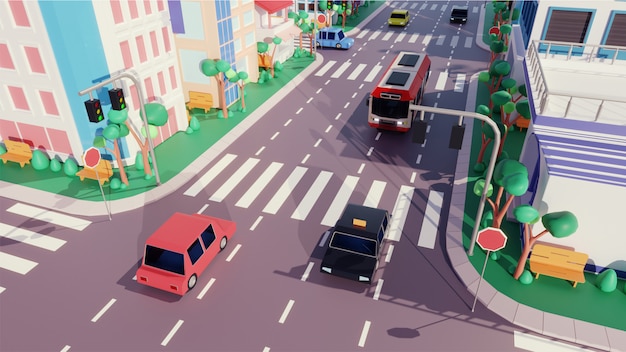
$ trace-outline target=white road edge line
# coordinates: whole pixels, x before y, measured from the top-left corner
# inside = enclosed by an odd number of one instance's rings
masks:
[[[301,278],[301,281],[305,281],[307,280],[312,269],[314,265],[314,262],[309,262],[309,263],[304,273]]]
[[[382,285],[383,285],[384,281],[383,279],[379,279],[376,287],[375,290],[373,297],[374,300],[378,300],[382,289]]]
[[[394,245],[392,244],[390,244],[388,248],[388,251],[385,258],[385,262],[388,263],[390,262],[392,254],[394,249]]]
[[[206,209],[209,205],[210,204],[206,204],[196,213],[201,214],[205,209],[206,211]]]
[[[371,323],[370,321],[366,320],[363,327],[360,338],[358,344],[359,347],[364,347],[365,343],[369,330]]]
[[[285,322],[287,317],[295,302],[294,300],[289,300],[279,320],[279,323],[282,324]]]
[[[182,325],[184,321],[182,320],[178,320],[178,321],[167,335],[163,340],[161,343],[161,346],[166,346],[177,331]]]
[[[237,244],[237,245],[229,255],[226,260],[228,262],[230,262],[235,255],[239,250],[241,248],[241,244]]]
[[[116,299],[113,298],[91,319],[91,322],[97,322],[102,315],[116,302]]]
[[[211,278],[209,281],[198,295],[197,298],[198,300],[202,299],[207,292],[213,284],[215,282],[215,278]]]
[[[571,345],[558,341],[552,341],[548,339],[517,331],[514,331],[514,346],[518,348],[530,351],[539,351],[562,352],[574,352],[592,351],[589,349]]]

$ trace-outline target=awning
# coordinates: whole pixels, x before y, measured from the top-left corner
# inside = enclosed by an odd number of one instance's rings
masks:
[[[276,13],[278,11],[293,5],[293,1],[291,0],[255,0],[255,5],[259,6],[270,14]]]

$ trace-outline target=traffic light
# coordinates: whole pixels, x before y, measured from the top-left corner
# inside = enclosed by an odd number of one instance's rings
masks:
[[[465,128],[465,125],[456,125],[452,127],[450,139],[449,144],[449,148],[451,149],[455,149],[460,150],[462,147],[463,140]]]
[[[332,10],[333,2],[332,0],[328,0],[327,3],[327,8],[329,11]]]
[[[413,129],[412,142],[418,144],[423,144],[425,141],[427,130],[427,122],[422,120],[417,120],[413,122],[414,124]]]
[[[109,96],[111,103],[111,108],[114,110],[122,110],[126,109],[126,105],[123,90],[120,88],[116,88],[108,91]]]
[[[91,99],[84,102],[90,122],[94,123],[98,123],[104,120],[104,117],[101,104],[99,99]]]

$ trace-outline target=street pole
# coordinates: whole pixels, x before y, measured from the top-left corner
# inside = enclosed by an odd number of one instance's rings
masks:
[[[122,78],[128,78],[134,83],[137,88],[140,102],[140,110],[145,129],[147,134],[146,138],[148,142],[149,152],[152,158],[156,181],[157,186],[161,185],[157,164],[153,143],[149,135],[149,125],[145,108],[145,100],[142,87],[140,83],[135,76],[127,72],[122,72],[117,75],[79,92],[78,95],[82,96]],[[123,168],[123,165],[119,166]]]
[[[468,255],[472,256],[475,245],[484,208],[486,201],[489,186],[491,182],[496,163],[498,146],[500,145],[501,135],[497,125],[492,119],[485,115],[473,112],[431,107],[411,104],[409,110],[428,112],[447,115],[468,117],[480,120],[488,124],[492,129],[494,133],[494,142],[490,159],[485,178],[485,185],[478,206],[477,214],[475,219],[475,223],[472,232],[470,245],[468,251]],[[423,119],[423,112],[420,117]]]

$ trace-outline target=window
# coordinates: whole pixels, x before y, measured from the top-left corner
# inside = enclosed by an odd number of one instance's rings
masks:
[[[328,39],[330,40],[334,40],[335,38],[335,33],[331,32],[326,33],[328,34]]]
[[[205,40],[201,3],[197,2],[184,1],[180,3],[181,7],[182,16],[184,23],[184,33],[177,34],[178,37],[200,40]]]
[[[184,259],[182,254],[159,248],[148,245],[146,245],[146,249],[144,261],[145,265],[151,266],[159,269],[168,271],[182,275],[184,275]]]
[[[168,29],[167,27],[162,27],[162,33],[163,39],[165,46],[165,50],[166,52],[170,52],[171,48],[170,45],[170,41]]]
[[[242,5],[245,4],[247,4],[251,2],[253,0],[242,0]]]
[[[123,22],[124,20],[120,2],[120,0],[110,0],[110,3],[115,24],[118,24]]]
[[[25,27],[30,27],[30,25],[27,13],[22,0],[13,0],[8,2],[12,13],[14,22],[16,26]]]
[[[255,44],[255,37],[254,32],[250,32],[245,35],[245,46],[248,47],[254,44]]]
[[[174,66],[170,66],[169,70],[170,81],[172,89],[173,90],[177,89],[177,78]]]
[[[36,47],[23,47],[30,66],[31,71],[34,73],[38,73],[45,74],[44,66],[39,51]]]
[[[614,13],[613,16],[612,22],[608,31],[606,39],[604,45],[622,46],[626,46],[626,13]]]
[[[319,32],[321,37],[321,39],[326,40],[327,38],[327,33],[325,32]]]
[[[138,18],[138,10],[136,0],[128,0],[129,9],[132,20]]]
[[[59,116],[59,114],[58,110],[54,96],[52,92],[44,91],[39,91],[39,95],[46,114],[55,116]]]
[[[154,31],[153,30],[150,34],[151,45],[152,47],[153,57],[156,58],[159,56],[159,50],[158,45],[156,32]]]
[[[145,45],[142,34],[140,35],[135,38],[138,52],[140,61],[142,63],[146,62],[147,58]]]
[[[584,43],[587,35],[588,29],[592,16],[592,12],[588,11],[584,11],[558,10],[552,9],[549,15],[549,19],[543,40],[554,41],[558,41],[576,43]]]
[[[231,18],[231,22],[232,30],[234,31],[238,31],[240,28],[240,21],[239,16],[235,16]]]
[[[163,71],[159,71],[157,75],[160,91],[161,96],[164,96],[166,93],[165,80]]]
[[[14,64],[9,51],[8,46],[7,44],[0,44],[0,68],[2,68],[14,70],[15,68]]]
[[[120,49],[122,54],[124,65],[125,68],[128,69],[132,67],[133,65],[129,42],[125,41],[120,43]]]
[[[195,264],[197,261],[202,255],[204,251],[198,239],[196,239],[193,243],[187,250],[187,252],[190,258],[192,264]]]
[[[203,74],[199,68],[199,64],[202,60],[207,59],[207,55],[206,51],[181,49],[179,52],[180,58],[180,65],[182,72],[183,81],[188,82],[202,84],[210,84],[211,79]]]
[[[238,38],[233,41],[235,52],[238,53],[240,52],[242,48],[241,46],[241,42],[240,38]]]
[[[13,103],[13,104],[16,109],[29,111],[30,109],[25,95],[23,89],[19,87],[9,86],[8,87],[9,93],[12,99]]]
[[[130,92],[132,103],[132,107],[134,111],[138,110],[138,109],[140,106],[139,98],[136,86],[134,85],[133,84],[130,88]]]
[[[238,0],[230,0],[231,9],[233,9],[237,7],[238,5]]]
[[[144,0],[144,7],[146,15],[148,15],[152,14],[152,12],[150,0]]]
[[[209,248],[211,244],[215,241],[216,237],[212,225],[209,225],[203,232],[201,235],[205,248]]]
[[[530,35],[533,27],[538,5],[537,0],[530,0],[528,1],[524,1],[522,6],[521,13],[519,21],[523,36],[524,42],[525,47],[527,48]]]
[[[151,102],[155,100],[154,90],[151,77],[149,77],[144,80],[144,86],[146,90],[146,94],[148,99],[148,102]]]
[[[247,26],[253,23],[253,13],[251,10],[249,11],[244,12],[243,17],[243,25],[246,26]]]
[[[240,60],[236,62],[236,71],[239,71],[250,72],[249,68],[248,67],[248,58],[249,57],[245,56],[240,59]]]
[[[164,5],[163,1],[165,0],[157,0],[157,7],[159,12],[163,11],[164,9]]]
[[[338,232],[334,232],[332,239],[330,243],[330,247],[358,254],[375,257],[377,245],[376,241],[355,236]]]
[[[386,229],[387,229],[388,221],[386,214],[383,219],[383,222],[381,228],[379,229],[378,236],[378,242],[381,243],[384,237]]]

